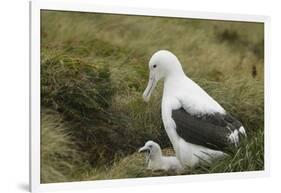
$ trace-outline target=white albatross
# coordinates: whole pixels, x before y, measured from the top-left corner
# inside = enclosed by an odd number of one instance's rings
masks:
[[[161,108],[163,125],[172,144],[178,159],[184,166],[193,167],[200,163],[203,160],[209,163],[213,160],[224,156],[223,149],[230,145],[237,145],[241,139],[242,136],[246,136],[246,131],[240,122],[228,113],[211,97],[198,85],[186,76],[178,59],[174,54],[166,50],[161,50],[154,53],[149,62],[149,68],[150,72],[148,85],[143,94],[143,98],[147,103],[151,95],[159,80],[164,79],[164,88]]]
[[[149,140],[151,141],[147,141],[143,147],[139,149],[139,152],[148,152],[148,168],[146,169],[153,170],[164,170],[166,171],[171,170],[179,172],[183,170],[183,168],[181,164],[178,159],[174,156],[163,156],[162,154],[161,147],[156,142]]]

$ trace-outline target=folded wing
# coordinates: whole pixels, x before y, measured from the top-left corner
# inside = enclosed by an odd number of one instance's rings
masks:
[[[186,111],[182,108],[172,111],[172,117],[175,122],[176,126],[176,130],[179,136],[189,143],[200,145],[213,149],[217,150],[221,150],[228,146],[232,144],[236,145],[239,143],[241,136],[246,135],[246,133],[240,121],[239,121],[229,114],[222,114],[218,113],[201,115],[192,115]]]

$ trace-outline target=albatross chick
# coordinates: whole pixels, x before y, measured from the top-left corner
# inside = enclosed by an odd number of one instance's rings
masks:
[[[152,141],[147,141],[143,147],[139,149],[139,152],[147,152],[148,154],[148,169],[153,170],[166,170],[164,171],[170,170],[181,171],[183,168],[179,161],[178,160],[175,156],[163,156],[162,153],[160,146],[156,142]]]

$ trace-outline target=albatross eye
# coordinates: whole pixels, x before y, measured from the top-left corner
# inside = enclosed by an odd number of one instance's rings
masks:
[[[158,66],[155,64],[154,63],[153,68],[156,68]]]

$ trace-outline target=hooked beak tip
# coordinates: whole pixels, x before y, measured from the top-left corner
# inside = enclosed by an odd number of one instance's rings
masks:
[[[148,97],[144,95],[143,94],[143,98],[144,102],[148,103],[149,101],[149,97]]]
[[[148,148],[144,147],[140,148],[138,151],[139,153],[144,152],[150,150]]]
[[[143,93],[143,100],[146,102],[148,102],[152,93],[155,88],[157,81],[156,82],[155,78],[151,78],[150,76],[148,83],[148,84],[144,92]]]

